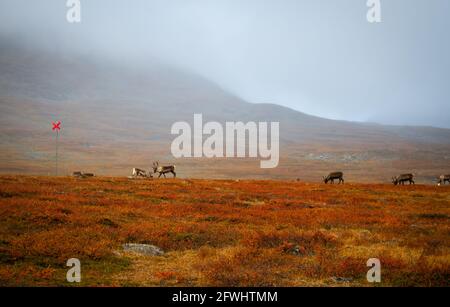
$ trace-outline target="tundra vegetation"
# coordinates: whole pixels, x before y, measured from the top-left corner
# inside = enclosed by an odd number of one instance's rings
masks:
[[[81,180],[69,177],[0,176],[0,285],[5,286],[304,286],[449,286],[450,274],[450,186],[423,185],[361,184],[330,185],[289,181],[163,179],[146,181],[121,178],[92,177]],[[369,284],[366,279],[368,258],[379,258],[381,262],[381,284]],[[66,280],[68,258],[78,258],[81,262],[81,284],[69,284]],[[156,256],[141,255],[124,250],[124,244],[152,244],[165,252]]]

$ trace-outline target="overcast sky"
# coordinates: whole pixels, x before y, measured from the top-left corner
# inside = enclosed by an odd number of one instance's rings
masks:
[[[202,75],[249,102],[269,102],[283,105],[311,114],[329,118],[397,124],[428,125],[450,127],[450,0],[382,0],[382,23],[372,25],[366,21],[366,0],[143,0],[82,0],[82,23],[70,25],[66,20],[66,0],[0,0],[0,33],[5,37],[10,35],[40,47],[49,47],[64,52],[68,50],[96,56],[104,56],[125,63],[139,63],[142,67],[151,58],[178,65]]]

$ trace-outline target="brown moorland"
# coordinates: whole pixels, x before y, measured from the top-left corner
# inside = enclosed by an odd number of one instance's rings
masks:
[[[382,267],[382,286],[450,286],[450,186],[440,187],[428,185],[400,186],[381,184],[358,184],[332,185],[287,181],[172,179],[145,180],[105,177],[86,179],[0,175],[0,286],[277,286],[374,286],[366,281],[368,258],[380,258]],[[145,256],[124,252],[121,246],[125,243],[155,244],[166,252],[163,256]],[[74,257],[80,259],[82,279],[80,284],[71,284],[66,281],[66,260]]]

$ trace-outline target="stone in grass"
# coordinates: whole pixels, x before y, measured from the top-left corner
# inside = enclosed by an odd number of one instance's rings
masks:
[[[332,277],[331,279],[335,282],[341,282],[348,283],[353,281],[353,278],[337,277]]]
[[[143,244],[129,243],[125,243],[127,244],[123,244],[123,248],[125,251],[129,251],[148,256],[160,256],[164,254],[164,251],[162,250],[158,247],[153,245]]]

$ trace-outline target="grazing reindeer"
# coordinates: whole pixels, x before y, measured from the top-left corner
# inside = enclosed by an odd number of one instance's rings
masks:
[[[344,183],[343,174],[343,172],[333,172],[328,175],[329,176],[323,177],[323,180],[326,185],[330,180],[332,184],[334,184],[334,180],[337,179],[339,180],[339,184]]]
[[[448,175],[441,175],[438,179],[438,186],[442,185],[440,184],[444,185],[446,184],[444,183],[448,182],[450,185],[450,174]]]
[[[161,175],[164,175],[164,178],[166,178],[166,173],[172,173],[175,179],[176,175],[175,168],[175,165],[165,166],[159,166],[159,162],[154,162],[153,165],[153,172],[156,173],[154,174],[159,173],[158,179],[159,177],[160,179]]]
[[[78,171],[74,172],[73,171],[73,176],[77,178],[82,178],[92,177],[96,176],[92,173],[85,173]]]
[[[414,177],[415,177],[414,174],[401,174],[400,176],[392,177],[392,183],[395,185],[404,185],[405,182],[409,182],[410,186],[411,184],[415,184]]]
[[[73,173],[73,177],[77,177],[78,178],[82,177],[82,172],[78,171],[74,172]]]
[[[138,168],[133,168],[132,173],[132,177],[147,177],[147,175],[146,171]]]

